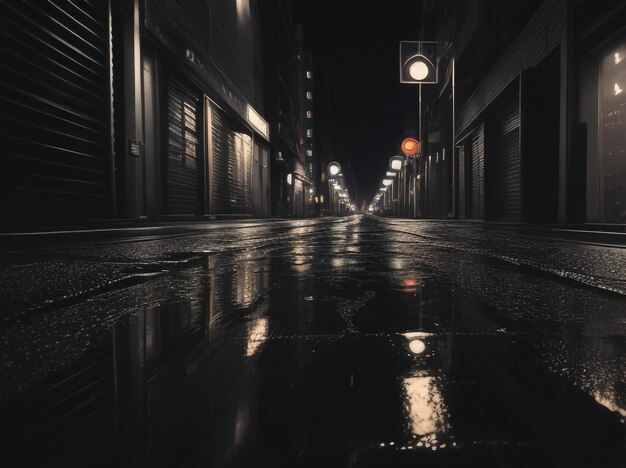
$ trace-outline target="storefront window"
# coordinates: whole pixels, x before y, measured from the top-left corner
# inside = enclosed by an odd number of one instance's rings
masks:
[[[619,223],[626,223],[626,128],[625,124],[626,106],[626,56],[626,42],[621,47],[611,50],[609,54],[604,57],[601,67],[600,90],[601,108],[602,112],[601,131],[602,176],[604,199],[604,222]]]

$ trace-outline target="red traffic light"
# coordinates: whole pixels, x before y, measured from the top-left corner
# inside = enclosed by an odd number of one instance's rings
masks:
[[[412,138],[407,138],[401,143],[401,148],[404,154],[408,156],[417,154],[420,150],[420,142]]]

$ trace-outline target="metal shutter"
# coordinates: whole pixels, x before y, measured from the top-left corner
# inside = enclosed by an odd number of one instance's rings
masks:
[[[224,113],[214,104],[209,102],[209,113],[211,133],[209,140],[211,162],[210,189],[210,213],[215,214],[242,214],[251,212],[252,146],[251,136],[243,131],[238,131],[238,124]]]
[[[109,215],[107,199],[108,194],[110,137],[108,126],[110,59],[109,20],[108,3],[104,1],[30,1],[0,0],[2,23],[0,30],[0,115],[3,143],[0,147],[2,167],[0,178],[0,196],[3,201],[1,214],[7,218],[93,218]]]
[[[473,219],[483,219],[484,215],[484,127],[481,125],[476,134],[472,139],[472,149],[471,153],[472,159],[472,207],[471,214]]]
[[[239,132],[229,132],[229,168],[230,196],[231,210],[235,213],[247,213],[250,209],[250,193],[252,148],[250,136]]]
[[[465,146],[457,146],[458,176],[458,219],[466,219],[466,186],[465,179],[466,175],[465,168]]]
[[[221,113],[214,105],[210,104],[209,109],[211,134],[210,137],[210,147],[211,167],[210,202],[209,207],[211,213],[218,214],[228,213],[229,209],[229,197],[228,162],[228,132],[224,124]]]
[[[199,158],[197,110],[198,102],[197,98],[176,85],[170,84],[168,91],[168,137],[167,188],[168,200],[167,205],[169,214],[197,214],[199,210]]]
[[[486,218],[496,220],[507,220],[516,221],[520,219],[520,205],[521,170],[519,144],[519,109],[518,86],[511,86],[499,97],[494,106],[487,124],[486,173]]]

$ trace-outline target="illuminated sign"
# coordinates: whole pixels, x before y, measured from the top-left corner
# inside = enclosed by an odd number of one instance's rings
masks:
[[[268,122],[263,119],[260,114],[257,113],[253,107],[248,104],[247,107],[247,120],[254,129],[260,134],[269,142],[269,126]]]

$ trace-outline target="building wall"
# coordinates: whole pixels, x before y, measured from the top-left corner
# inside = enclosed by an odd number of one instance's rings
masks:
[[[298,94],[297,89],[297,70],[295,33],[290,2],[283,0],[262,3],[262,10],[267,23],[272,25],[264,29],[263,38],[265,100],[265,114],[271,123],[270,157],[271,161],[271,213],[276,216],[294,216],[294,194],[293,173],[296,169],[298,146],[297,111]],[[291,174],[292,184],[286,183],[288,174]]]
[[[463,135],[477,118],[487,107],[520,73],[524,69],[531,68],[539,64],[551,51],[560,46],[565,30],[565,10],[563,0],[546,0],[506,51],[500,57],[484,76],[480,83],[462,106],[458,109],[456,118],[457,134]],[[456,74],[461,77],[466,70],[459,66]]]

